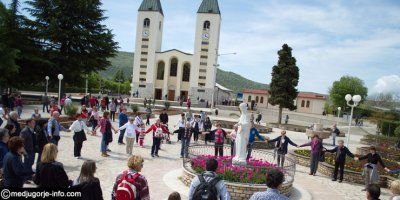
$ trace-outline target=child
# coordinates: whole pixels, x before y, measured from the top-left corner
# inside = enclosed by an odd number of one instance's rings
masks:
[[[225,130],[223,130],[220,123],[217,123],[216,126],[218,128],[210,132],[210,135],[214,136],[215,150],[215,157],[219,156],[218,155],[222,157],[223,155],[223,149],[224,141],[226,137],[226,133]]]
[[[136,138],[136,132],[141,129],[139,129],[134,122],[134,118],[133,117],[129,117],[129,122],[128,122],[124,125],[119,128],[119,130],[123,130],[126,129],[125,133],[126,141],[126,153],[130,155],[132,155],[132,152],[133,144]]]
[[[143,149],[144,147],[144,139],[146,134],[145,131],[146,131],[145,129],[145,125],[143,122],[140,126],[140,129],[138,130],[139,134],[139,144]]]

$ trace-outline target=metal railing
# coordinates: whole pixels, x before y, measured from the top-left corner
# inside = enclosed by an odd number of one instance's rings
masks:
[[[284,183],[293,183],[296,169],[296,162],[293,158],[286,156],[283,166],[278,166],[277,159],[278,155],[273,150],[259,149],[253,149],[251,155],[251,159],[259,160],[259,161],[271,163],[277,165],[274,167],[281,170],[285,174],[285,179]],[[190,172],[199,175],[192,167],[192,160],[200,156],[213,155],[215,154],[215,146],[211,144],[209,145],[195,145],[197,144],[188,146],[188,156],[183,159],[183,167]],[[223,156],[231,156],[231,145],[223,145]],[[246,165],[242,167],[244,167],[249,170],[253,170],[254,171],[258,169],[265,170],[270,167],[265,167]],[[222,163],[223,167],[226,168],[232,165],[232,160]],[[244,184],[256,185],[256,183],[249,182]]]

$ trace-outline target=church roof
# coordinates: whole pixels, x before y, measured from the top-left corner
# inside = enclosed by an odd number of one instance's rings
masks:
[[[199,8],[197,13],[205,13],[220,14],[220,8],[219,10],[218,0],[203,0]]]
[[[193,55],[194,54],[184,52],[176,49],[172,49],[168,50],[159,52],[155,52],[157,53],[164,54],[162,53],[167,53],[172,51],[176,51],[183,54],[189,55]]]
[[[140,6],[139,9],[139,11],[155,11],[160,12],[163,16],[163,12],[160,0],[143,0],[143,1]]]

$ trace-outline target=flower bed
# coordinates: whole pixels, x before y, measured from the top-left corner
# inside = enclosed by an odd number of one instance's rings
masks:
[[[384,147],[394,147],[398,139],[399,138],[394,137],[390,137],[379,135],[374,135],[368,134],[370,135],[366,135],[361,139],[361,143],[369,145],[379,146]]]
[[[268,169],[272,168],[276,168],[278,169],[276,165],[262,160],[250,159],[247,166],[236,166],[232,165],[232,156],[226,156],[217,158],[218,162],[218,168],[216,173],[224,180],[231,182],[249,183],[256,184],[265,184],[266,180],[266,176],[265,175]],[[201,155],[191,159],[191,165],[193,170],[197,173],[201,173],[205,171],[206,165],[206,161],[210,158],[214,158],[214,155]]]
[[[352,158],[347,156],[346,160],[345,169],[348,170],[362,173],[364,164],[366,164],[366,160],[356,161]],[[400,165],[394,160],[389,159],[385,157],[381,157],[385,165],[390,169],[399,169]],[[334,166],[335,160],[335,154],[327,153],[325,154],[325,163]],[[295,150],[294,153],[300,155],[307,157],[310,157],[310,150]],[[379,174],[384,175],[395,177],[398,177],[398,175],[391,174],[387,173],[379,164],[378,168],[379,170]],[[358,158],[358,155],[354,155],[357,156]]]

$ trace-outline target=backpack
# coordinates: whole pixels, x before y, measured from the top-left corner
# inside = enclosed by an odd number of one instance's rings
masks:
[[[131,178],[128,174],[128,171],[124,171],[121,179],[117,187],[115,194],[115,199],[118,200],[132,200],[139,199],[138,196],[137,189],[135,185],[136,181],[136,178],[140,176],[140,174],[139,173],[135,173]]]
[[[220,180],[220,178],[218,177],[213,178],[210,182],[208,182],[204,179],[203,175],[199,175],[198,178],[200,181],[200,183],[196,188],[193,195],[193,200],[217,200],[219,199],[217,190],[216,185]]]

